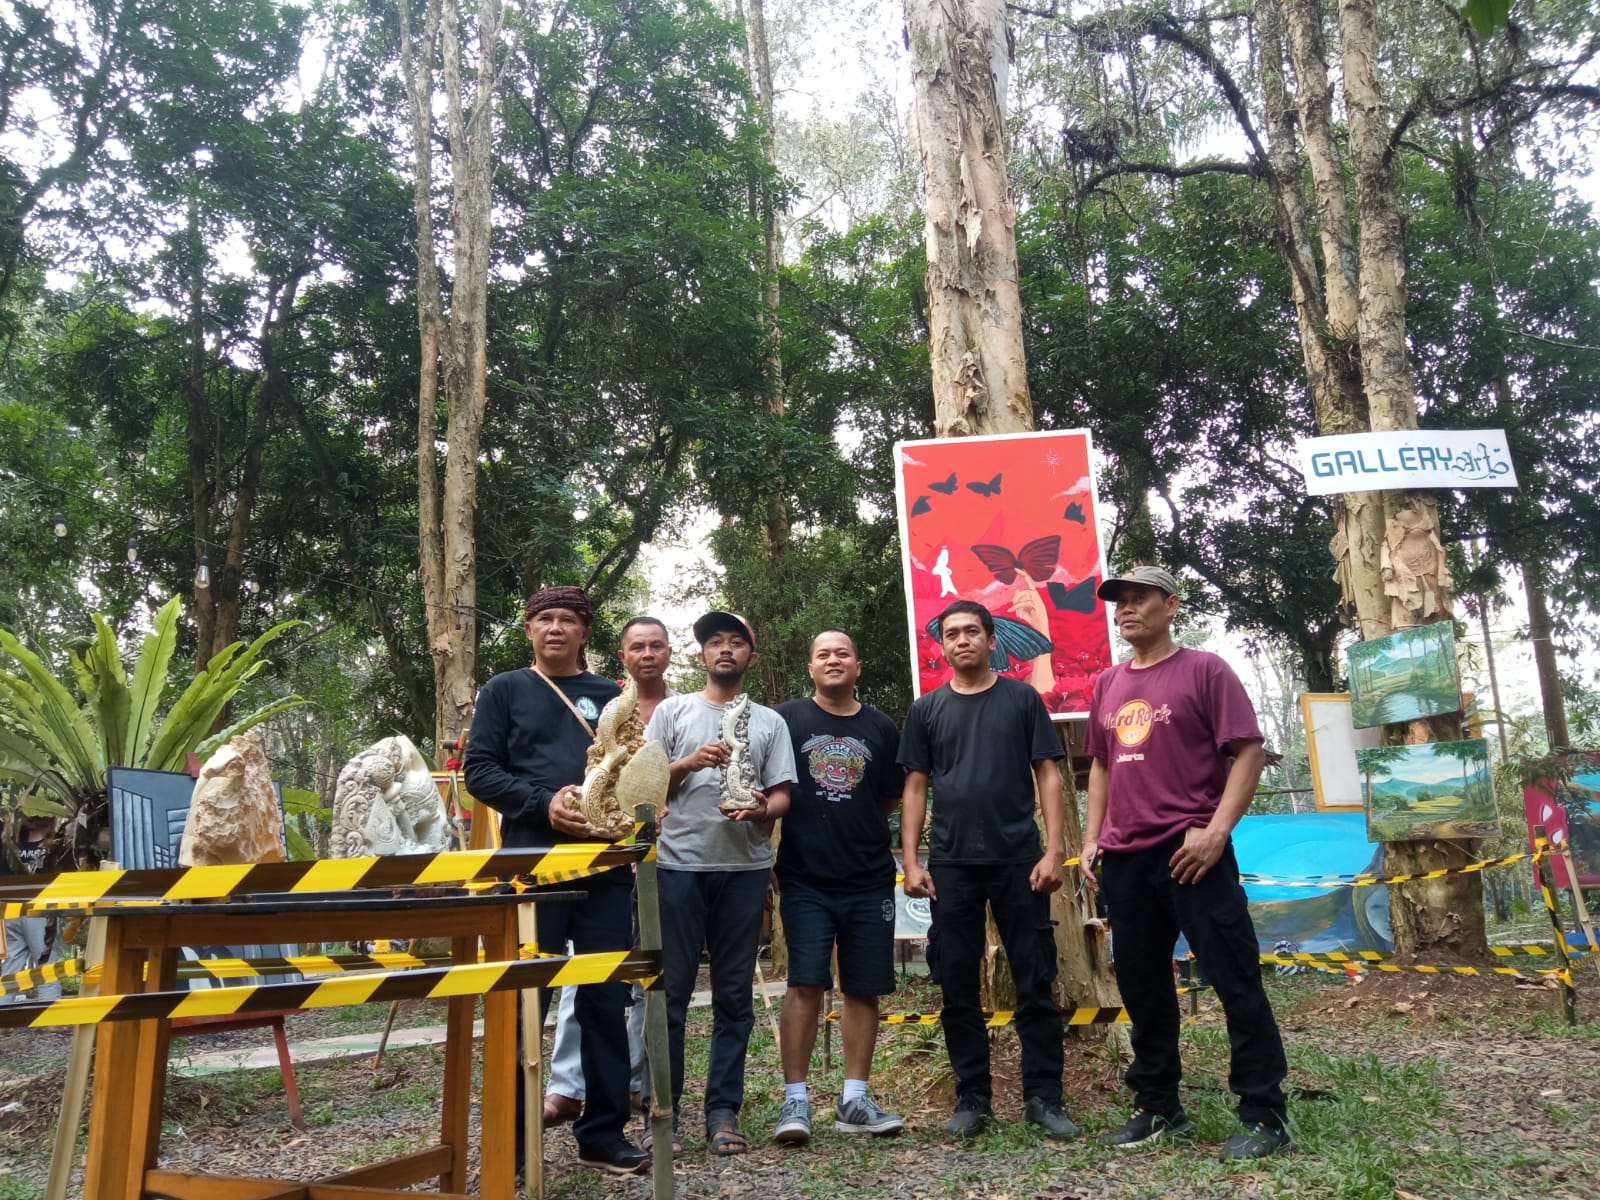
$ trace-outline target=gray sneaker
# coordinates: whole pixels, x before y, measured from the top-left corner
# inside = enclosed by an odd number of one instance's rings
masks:
[[[786,1144],[804,1144],[810,1140],[812,1131],[810,1106],[808,1100],[796,1098],[783,1100],[774,1136],[776,1142]]]
[[[878,1136],[898,1135],[904,1128],[904,1119],[900,1115],[885,1112],[867,1095],[846,1102],[841,1099],[835,1108],[835,1129],[845,1133],[866,1133]]]

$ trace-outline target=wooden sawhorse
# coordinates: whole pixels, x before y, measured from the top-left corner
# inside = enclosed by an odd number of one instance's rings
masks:
[[[111,1021],[100,1025],[83,1194],[96,1200],[133,1200],[158,1196],[174,1200],[363,1200],[396,1195],[407,1186],[436,1177],[441,1197],[466,1197],[475,995],[463,994],[448,998],[440,1142],[435,1145],[317,1181],[224,1177],[157,1169],[170,1029],[167,1020]],[[517,906],[530,898],[515,894],[407,898],[344,892],[333,896],[276,895],[225,901],[100,910],[106,922],[103,995],[173,990],[180,946],[283,942],[288,932],[303,942],[358,940],[385,937],[449,938],[454,964],[478,963],[480,938],[488,961],[513,961],[519,957]],[[473,1200],[514,1200],[517,992],[484,993],[483,1067],[480,1100],[480,1190]],[[357,975],[304,981],[305,995],[322,989],[361,988]],[[543,893],[538,902],[576,900],[575,893]]]

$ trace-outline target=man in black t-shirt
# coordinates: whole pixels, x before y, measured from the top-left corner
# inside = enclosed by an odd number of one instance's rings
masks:
[[[831,954],[837,942],[845,1067],[844,1089],[835,1109],[835,1128],[844,1133],[899,1134],[904,1118],[884,1111],[868,1096],[867,1087],[878,1025],[878,997],[894,990],[893,942],[895,873],[887,815],[899,802],[905,775],[898,765],[899,733],[891,719],[856,700],[855,689],[862,665],[854,639],[841,631],[824,631],[813,639],[808,670],[815,687],[814,697],[787,702],[776,710],[789,727],[798,777],[784,822],[774,870],[780,885],[780,907],[789,954],[789,972],[780,1025],[785,1094],[774,1136],[781,1143],[805,1143],[812,1134],[807,1077],[824,990],[832,986]]]
[[[578,805],[593,728],[603,706],[621,693],[617,684],[587,671],[585,653],[592,627],[592,610],[582,589],[561,586],[536,593],[527,603],[525,629],[535,654],[532,667],[495,674],[479,691],[465,759],[465,783],[472,797],[500,813],[503,846],[537,846],[596,839]],[[575,1005],[586,1094],[585,1108],[573,1127],[580,1162],[614,1174],[643,1174],[651,1159],[628,1141],[630,1064],[625,1012],[629,997],[626,983],[612,982],[579,987]],[[537,933],[540,946],[560,948],[570,941],[578,954],[624,950],[632,944],[632,873],[624,866],[572,883],[570,888],[587,892],[583,902],[537,905]],[[519,1087],[518,1108],[527,1101]]]
[[[1065,754],[1038,693],[1025,683],[994,674],[988,662],[995,645],[993,617],[981,603],[957,600],[939,616],[940,643],[955,675],[949,683],[919,698],[908,713],[898,758],[907,770],[901,828],[905,893],[933,900],[928,960],[943,992],[942,1020],[949,1057],[957,1078],[957,1106],[944,1131],[962,1139],[976,1135],[993,1115],[989,1047],[979,996],[979,973],[984,951],[986,903],[993,914],[1015,981],[1025,1120],[1055,1139],[1073,1137],[1079,1129],[1063,1112],[1061,1016],[1052,996],[1056,959],[1048,896],[1061,887],[1064,855],[1062,786],[1056,761]],[[931,786],[935,801],[926,870],[919,864],[918,849]],[[1034,819],[1034,790],[1046,832],[1042,855]]]

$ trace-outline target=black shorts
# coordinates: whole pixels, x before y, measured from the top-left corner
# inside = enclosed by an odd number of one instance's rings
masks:
[[[895,905],[893,884],[858,892],[828,893],[794,880],[781,883],[780,909],[789,956],[788,983],[798,986],[832,987],[831,953],[838,942],[839,988],[845,995],[877,997],[895,991],[894,952]]]

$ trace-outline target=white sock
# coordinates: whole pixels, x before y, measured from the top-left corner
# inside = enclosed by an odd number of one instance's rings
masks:
[[[867,1080],[844,1079],[841,1103],[848,1103],[854,1099],[866,1097],[868,1091]]]
[[[809,1102],[808,1085],[805,1081],[798,1083],[785,1083],[784,1101],[797,1100]]]

